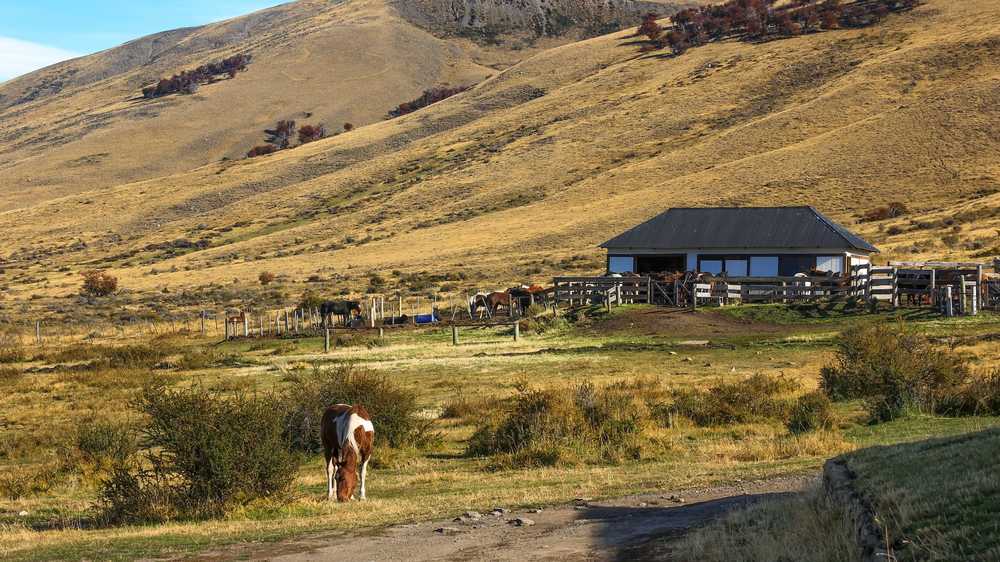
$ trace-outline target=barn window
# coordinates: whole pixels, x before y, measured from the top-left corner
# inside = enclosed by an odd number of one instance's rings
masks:
[[[745,277],[748,273],[748,263],[746,259],[727,259],[725,262],[725,270],[728,276],[733,277]]]
[[[704,273],[709,273],[715,275],[721,274],[723,270],[723,260],[701,260],[700,265],[700,271]]]
[[[818,256],[816,259],[816,270],[824,272],[831,272],[835,274],[843,274],[843,256]]]
[[[626,273],[635,271],[635,258],[631,256],[611,256],[609,259],[609,273]]]
[[[779,268],[779,258],[776,256],[753,256],[750,260],[750,276],[755,277],[774,277],[778,276]]]

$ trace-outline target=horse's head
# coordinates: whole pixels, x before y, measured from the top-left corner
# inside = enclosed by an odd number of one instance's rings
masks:
[[[349,502],[353,496],[359,480],[358,469],[358,458],[356,453],[349,446],[344,453],[344,458],[338,469],[336,475],[337,489],[337,502]]]

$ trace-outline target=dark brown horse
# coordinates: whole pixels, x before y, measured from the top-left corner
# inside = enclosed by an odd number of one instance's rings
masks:
[[[509,313],[511,306],[511,302],[512,302],[510,293],[505,291],[506,292],[495,292],[489,293],[486,297],[487,308],[490,310],[491,314],[495,316],[500,307],[505,307]]]

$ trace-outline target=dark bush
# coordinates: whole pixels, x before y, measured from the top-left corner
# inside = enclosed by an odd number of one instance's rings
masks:
[[[835,423],[832,402],[822,391],[813,391],[800,397],[791,409],[787,426],[792,433],[802,433],[810,431],[832,429]]]
[[[260,145],[253,148],[246,154],[247,158],[254,158],[260,156],[272,154],[278,151],[280,149],[278,147],[271,144],[267,144],[263,145]]]
[[[939,408],[940,412],[948,415],[995,416],[1000,415],[1000,370],[995,369],[983,375],[973,375],[959,388],[950,396],[943,400]]]
[[[257,499],[279,497],[289,489],[297,469],[298,458],[292,451],[283,430],[283,416],[278,399],[272,396],[240,394],[225,396],[197,387],[183,390],[172,390],[160,385],[145,387],[137,401],[137,407],[149,420],[141,431],[143,445],[149,449],[144,459],[131,458],[115,464],[110,478],[103,483],[100,498],[100,508],[104,518],[111,522],[138,522],[171,518],[192,518],[221,516],[232,507],[246,504]]]
[[[895,218],[902,216],[908,213],[908,209],[904,203],[898,202],[893,202],[883,207],[879,207],[871,210],[866,213],[863,218],[864,221],[872,222]]]
[[[182,93],[191,94],[196,92],[200,84],[209,83],[223,75],[233,79],[239,72],[246,70],[253,57],[249,54],[238,54],[217,62],[206,64],[189,71],[184,71],[169,78],[160,79],[157,84],[142,89],[143,97],[147,99],[152,99],[175,93]]]
[[[320,140],[326,137],[326,130],[324,124],[314,125],[310,125],[306,124],[301,127],[298,132],[298,136],[300,144],[306,144]]]
[[[767,420],[778,420],[784,422],[788,419],[791,409],[791,402],[783,396],[791,393],[799,388],[799,384],[789,379],[761,374],[756,374],[747,379],[729,383],[722,382],[706,390],[680,390],[673,393],[672,412],[685,417],[702,426],[722,425]]]
[[[276,280],[276,276],[274,273],[267,271],[263,271],[258,275],[258,280],[262,286],[268,285]]]
[[[438,438],[430,430],[431,420],[419,418],[415,393],[402,387],[385,376],[368,371],[349,366],[326,370],[316,368],[304,374],[291,375],[288,381],[290,385],[283,395],[284,413],[283,426],[292,446],[297,450],[308,452],[318,452],[321,447],[319,432],[322,413],[328,406],[340,403],[363,405],[371,414],[379,446],[385,445],[395,448],[411,446],[425,446],[433,443]]]
[[[901,325],[880,323],[846,331],[838,339],[835,364],[821,369],[821,388],[833,400],[864,399],[872,419],[876,421],[891,420],[912,409],[931,414],[968,379],[970,374],[966,359],[960,354],[934,345],[924,336],[912,332]]]
[[[117,290],[118,284],[118,279],[110,274],[102,270],[90,271],[82,273],[84,280],[81,290],[84,295],[96,297],[102,297],[111,295]]]
[[[473,86],[437,86],[423,92],[421,96],[414,100],[401,104],[389,112],[390,117],[399,117],[411,113],[428,106],[468,90]]]

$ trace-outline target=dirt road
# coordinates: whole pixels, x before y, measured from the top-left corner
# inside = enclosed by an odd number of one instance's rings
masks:
[[[396,526],[374,533],[349,536],[339,533],[308,537],[265,546],[235,547],[206,556],[201,560],[242,559],[294,562],[349,559],[359,561],[457,561],[478,560],[501,561],[629,561],[651,559],[653,555],[644,547],[651,539],[680,535],[724,515],[728,511],[762,500],[800,491],[811,479],[807,477],[792,477],[721,488],[628,497],[596,502],[579,499],[574,504],[534,510],[507,512],[468,513],[457,519]]]

